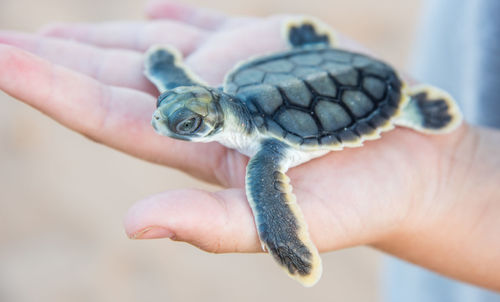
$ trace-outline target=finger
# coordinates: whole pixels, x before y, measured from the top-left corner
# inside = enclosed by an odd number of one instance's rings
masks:
[[[165,0],[151,0],[146,7],[146,13],[150,19],[163,19],[165,18],[184,22],[204,29],[213,30],[223,25],[228,20],[227,16],[214,10],[199,8],[178,2]]]
[[[135,204],[128,212],[125,219],[125,228],[129,237],[136,239],[169,238],[190,243],[204,250],[212,252],[254,252],[259,250],[260,246],[250,208],[246,201],[243,189],[232,189],[215,193],[198,190],[181,190],[168,192],[151,197]]]
[[[135,51],[116,49],[105,49],[73,41],[28,34],[6,31],[0,31],[0,43],[8,44],[23,49],[58,65],[66,67],[89,76],[105,84],[123,87],[127,87],[143,91],[158,96],[158,92],[151,82],[143,75],[143,63],[144,59],[143,54]]]
[[[187,242],[206,251],[215,253],[238,252],[257,252],[262,251],[251,209],[247,201],[244,189],[230,189],[214,193],[192,189],[171,191],[150,197],[135,204],[128,212],[125,219],[125,230],[130,238],[137,239],[170,238],[174,240]],[[355,232],[351,232],[348,238],[334,216],[329,216],[330,210],[321,203],[311,198],[308,193],[298,190],[297,195],[313,241],[320,251],[332,250],[352,245],[361,238]],[[341,206],[331,206],[337,209],[342,209]]]
[[[157,135],[150,125],[150,119],[155,105],[155,99],[146,93],[126,88],[108,86],[86,76],[56,65],[16,48],[0,44],[0,65],[2,69],[0,76],[0,89],[12,96],[34,107],[64,125],[97,141],[140,158],[182,169],[200,178],[214,182],[231,181],[232,171],[243,174],[245,157],[234,154],[227,157],[228,150],[217,144],[195,144],[171,139]],[[242,180],[235,177],[235,182]]]
[[[136,22],[107,22],[98,24],[84,23],[61,23],[49,25],[40,30],[41,34],[48,36],[70,39],[102,47],[111,48],[122,48],[145,52],[152,44],[165,44],[174,46],[178,49],[186,56],[192,52],[203,39],[205,33],[199,29],[189,25],[167,20],[160,21]]]

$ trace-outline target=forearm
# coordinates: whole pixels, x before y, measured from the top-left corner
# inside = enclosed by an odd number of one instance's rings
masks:
[[[448,276],[500,291],[500,131],[471,127],[462,127],[462,134],[458,134],[457,143],[443,148],[444,159],[442,166],[438,168],[440,184],[429,206],[410,218],[402,229],[389,239],[376,245],[379,248],[394,255]]]

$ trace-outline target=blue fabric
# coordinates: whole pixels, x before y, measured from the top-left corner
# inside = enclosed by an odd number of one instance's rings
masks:
[[[474,124],[500,128],[500,0],[427,0],[422,13],[423,19],[421,31],[415,47],[415,55],[413,63],[413,73],[420,81],[432,84],[449,91],[459,102],[467,121]],[[422,302],[500,302],[500,294],[442,277],[424,269],[387,256],[384,262],[383,289],[383,301],[392,302]]]
[[[448,91],[461,103],[461,107],[468,122],[475,124],[500,128],[500,0],[428,0],[422,12],[423,22],[420,36],[415,46],[415,56],[413,64],[413,74],[420,80],[440,87]]]
[[[500,295],[491,291],[443,277],[427,270],[392,257],[386,257],[384,260],[384,267],[382,293],[383,294],[382,301],[387,302],[495,302],[500,301]]]

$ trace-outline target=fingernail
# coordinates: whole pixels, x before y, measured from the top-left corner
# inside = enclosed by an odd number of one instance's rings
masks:
[[[155,226],[151,226],[143,229],[135,233],[130,236],[130,239],[151,239],[168,238],[172,238],[174,234],[170,231],[162,227]]]

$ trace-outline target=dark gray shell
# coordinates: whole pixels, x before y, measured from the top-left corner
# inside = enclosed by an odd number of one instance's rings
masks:
[[[358,141],[362,138],[371,135],[380,128],[388,124],[389,119],[396,113],[403,99],[401,92],[402,83],[395,71],[385,63],[366,56],[332,48],[315,48],[294,50],[246,61],[225,77],[224,92],[235,96],[246,103],[260,132],[269,134],[293,144],[304,145],[333,145]]]

